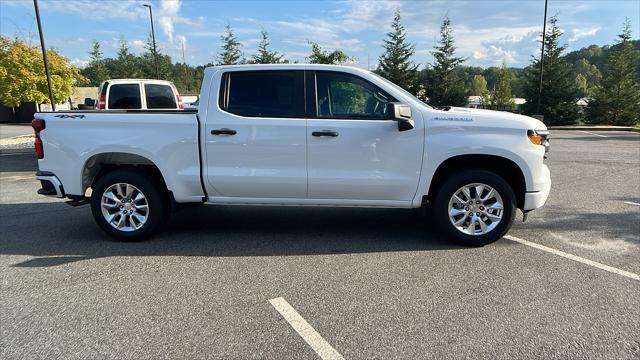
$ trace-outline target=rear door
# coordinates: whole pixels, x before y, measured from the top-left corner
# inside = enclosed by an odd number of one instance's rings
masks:
[[[208,102],[208,113],[205,128],[205,136],[207,175],[209,194],[222,197],[249,198],[305,198],[307,191],[306,142],[306,126],[304,96],[304,70],[261,70],[259,71],[228,71],[221,75],[219,97]]]
[[[308,145],[308,197],[312,199],[375,200],[408,201],[412,200],[417,189],[423,152],[423,132],[418,112],[415,112],[416,129],[400,132],[396,122],[387,115],[389,103],[397,100],[376,85],[354,74],[330,71],[308,72],[308,82],[311,86],[310,99],[316,104],[315,119],[308,119],[307,141]]]

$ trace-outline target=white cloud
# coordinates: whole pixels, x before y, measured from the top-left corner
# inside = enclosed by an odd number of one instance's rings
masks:
[[[49,0],[41,2],[41,7],[48,10],[65,13],[72,13],[85,18],[89,18],[97,20],[122,19],[134,20],[143,18],[146,14],[141,2],[134,0],[117,0],[119,1],[108,0],[102,1],[98,4],[93,0],[59,1]],[[96,11],[96,6],[100,6],[103,10]]]
[[[145,51],[146,41],[139,39],[134,39],[132,40],[126,40],[126,42],[130,52],[137,55],[141,54]],[[104,42],[107,46],[114,50],[117,53],[120,47],[120,37],[112,37],[112,38]]]
[[[90,60],[88,56],[87,57],[81,58],[77,58],[71,59],[71,63],[77,67],[79,68],[83,68],[87,66],[89,64]]]
[[[493,27],[478,28],[465,25],[458,25],[452,24],[457,56],[468,57],[467,65],[495,66],[499,65],[504,61],[507,65],[527,62],[529,57],[538,46],[536,42],[539,30],[537,26],[505,27],[501,26]],[[431,47],[434,40],[434,34],[436,34],[436,42],[439,37],[436,32],[430,31],[417,32],[417,37],[422,39],[422,43]],[[429,53],[429,51],[418,51],[416,55]],[[432,57],[427,57],[430,61]]]
[[[142,40],[138,39],[130,41],[129,40],[128,44],[130,47],[130,51],[135,54],[142,54],[145,50],[146,42]]]
[[[170,43],[173,43],[174,37],[174,22],[180,11],[181,3],[179,0],[163,0],[160,2],[159,15],[159,19],[158,21],[162,30],[164,34],[169,40]]]
[[[200,27],[204,22],[205,19],[202,15],[195,18],[184,17],[181,13],[183,2],[180,0],[161,0],[160,5],[157,11],[158,15],[158,22],[163,34],[167,40],[163,52],[171,56],[175,59],[182,59],[182,47],[184,46],[186,52],[187,36],[183,34],[179,34],[176,29],[176,25],[188,25],[191,30]],[[195,36],[192,32],[188,32],[189,36]]]
[[[189,34],[192,37],[219,37],[224,33],[221,31],[190,31]]]
[[[187,44],[187,39],[185,36],[181,35],[176,35],[175,38],[176,45],[182,48],[183,45],[186,50]]]
[[[517,62],[517,50],[507,50],[500,46],[493,45],[489,45],[488,47],[474,51],[472,56],[474,60],[479,60],[484,63],[487,63],[491,65],[499,65],[503,62],[509,65]]]
[[[578,28],[572,29],[573,36],[569,39],[569,43],[574,42],[582,38],[586,37],[595,36],[597,32],[601,30],[601,27],[597,26],[599,27],[582,28]]]
[[[340,28],[349,31],[358,31],[373,28],[379,28],[382,23],[384,27],[388,27],[396,9],[401,10],[403,4],[399,1],[354,0],[346,1],[347,9],[344,13],[340,21]]]
[[[273,23],[274,27],[284,34],[297,34],[294,36],[283,39],[283,42],[291,45],[308,47],[308,41],[316,42],[323,48],[331,49],[342,48],[352,52],[362,51],[363,46],[360,40],[356,38],[346,38],[339,33],[339,28],[330,22],[320,19],[306,19],[303,21],[277,21]]]

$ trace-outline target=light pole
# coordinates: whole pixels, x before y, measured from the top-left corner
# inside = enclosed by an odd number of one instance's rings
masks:
[[[42,29],[37,0],[34,0],[34,5],[37,22],[38,27],[41,46],[42,51],[46,77],[47,79],[49,93],[49,97],[51,102],[52,111],[56,111],[54,98],[52,88],[50,75],[49,70],[45,44]],[[39,104],[37,109],[40,109]]]
[[[547,8],[547,0],[545,0],[543,29],[542,38],[540,65],[539,88],[537,108],[536,114],[540,115],[541,100],[542,94],[543,81],[544,59],[544,52],[545,44],[546,30]]]
[[[157,54],[155,37],[153,20],[152,11],[151,5],[147,4],[143,4],[143,6],[148,8],[149,10],[151,26],[152,38],[153,45],[154,59],[156,74],[156,78],[159,79],[159,74],[157,58]]]

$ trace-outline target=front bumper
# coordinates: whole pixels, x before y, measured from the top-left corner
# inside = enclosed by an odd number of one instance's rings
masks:
[[[550,192],[551,187],[551,183],[550,172],[547,166],[543,164],[543,171],[542,178],[540,181],[543,185],[541,191],[536,191],[526,192],[525,195],[523,210],[528,211],[536,209],[541,207],[545,204]]]
[[[35,179],[40,180],[42,188],[38,190],[38,194],[52,197],[63,198],[65,197],[64,189],[59,179],[54,175],[50,173],[46,172],[38,172]]]

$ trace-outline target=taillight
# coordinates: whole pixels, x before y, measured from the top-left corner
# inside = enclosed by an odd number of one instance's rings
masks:
[[[176,99],[178,104],[178,108],[182,110],[183,108],[184,110],[184,106],[180,95],[178,94],[176,94]]]
[[[38,159],[43,159],[44,155],[43,149],[43,145],[42,141],[40,137],[40,132],[45,129],[46,125],[44,120],[40,119],[36,119],[32,120],[32,128],[34,129],[35,135],[35,140],[34,145],[36,154]]]
[[[99,110],[105,110],[106,108],[106,97],[103,93],[100,97],[98,102],[98,106]]]

